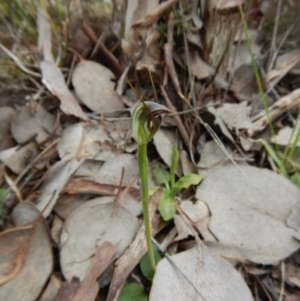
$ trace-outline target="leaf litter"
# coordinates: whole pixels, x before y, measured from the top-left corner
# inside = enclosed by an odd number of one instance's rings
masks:
[[[126,19],[123,23],[116,17],[112,35],[87,23],[74,29],[81,32],[89,43],[78,48],[73,36],[67,52],[58,36],[65,30],[57,30],[58,22],[53,22],[54,12],[49,13],[44,7],[35,8],[38,28],[38,50],[28,42],[24,49],[0,45],[5,52],[30,79],[31,86],[26,86],[26,105],[0,108],[1,168],[0,181],[3,185],[5,199],[0,201],[4,214],[0,221],[4,231],[0,233],[1,272],[0,299],[29,300],[93,300],[101,298],[115,301],[125,283],[144,279],[137,265],[146,251],[144,231],[139,220],[141,212],[136,147],[130,138],[129,103],[116,89],[119,74],[128,66],[123,76],[124,94],[131,95],[125,77],[146,97],[152,98],[148,69],[152,74],[153,85],[176,116],[158,132],[148,150],[150,163],[170,165],[173,146],[179,146],[181,162],[177,167],[177,177],[197,172],[205,179],[197,187],[186,189],[176,196],[174,221],[163,223],[156,211],[161,190],[151,199],[152,234],[164,245],[163,250],[179,253],[170,257],[166,254],[157,269],[150,292],[150,300],[253,300],[249,288],[264,301],[269,290],[281,300],[292,300],[299,285],[299,275],[295,268],[299,245],[299,188],[276,173],[276,169],[257,142],[262,137],[278,151],[284,146],[296,153],[296,159],[287,159],[294,170],[298,171],[298,123],[299,91],[295,77],[300,52],[273,41],[269,61],[265,47],[259,39],[261,32],[254,26],[249,30],[252,48],[259,67],[268,66],[266,73],[260,71],[268,98],[268,112],[259,108],[255,112],[257,89],[244,32],[235,34],[224,25],[232,26],[237,18],[237,2],[201,7],[196,0],[190,5],[170,0],[162,3],[151,1],[131,7],[116,6],[116,12]],[[217,12],[228,17],[222,21],[222,36],[218,36],[215,25],[208,17]],[[276,136],[267,135],[269,119],[274,123]],[[116,28],[124,26],[126,32],[122,43]],[[279,261],[286,265],[286,278],[278,265]],[[196,149],[201,137],[208,141]],[[297,176],[292,170],[287,174],[291,178]],[[24,290],[34,282],[34,290]],[[76,55],[69,60],[68,51]],[[94,48],[90,55],[88,49],[92,44]],[[144,286],[138,285],[145,296]],[[40,66],[41,83],[37,72]],[[53,263],[53,255],[59,267]]]

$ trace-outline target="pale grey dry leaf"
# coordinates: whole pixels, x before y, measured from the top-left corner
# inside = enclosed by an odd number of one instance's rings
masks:
[[[17,227],[8,231],[1,233],[0,256],[1,275],[10,273],[17,263],[22,265],[20,271],[9,281],[0,286],[0,300],[27,301],[36,300],[43,288],[52,271],[53,263],[52,250],[45,223],[42,218],[36,221],[32,221],[39,216],[39,211],[30,203],[23,202],[16,206],[12,214],[12,220]],[[23,252],[23,258],[22,263],[18,262],[21,258],[19,252]],[[23,228],[24,224],[28,225],[27,229]]]
[[[54,275],[52,275],[47,285],[47,286],[43,292],[42,296],[40,297],[39,301],[53,301],[58,292],[59,288],[61,287],[62,283],[61,279]]]
[[[45,176],[45,180],[40,190],[40,195],[36,202],[36,207],[41,211],[43,211],[43,216],[48,217],[52,210],[59,196],[62,192],[70,178],[73,175],[85,159],[76,160],[78,159],[74,159],[69,161],[59,161],[50,167]]]
[[[215,255],[209,252],[207,248],[203,246],[199,247],[197,246],[192,249],[175,255],[171,257],[172,261],[178,268],[177,268],[165,258],[158,263],[151,290],[149,301],[163,301],[167,300],[180,301],[184,300],[205,301],[213,301],[217,300],[228,301],[253,301],[250,291],[240,274],[227,263]],[[183,272],[190,282],[182,275]],[[177,270],[180,269],[181,273]]]
[[[211,66],[210,66],[205,62],[201,59],[198,52],[194,52],[191,56],[191,68],[193,75],[199,79],[199,80],[207,78],[213,74],[213,70]]]
[[[263,129],[261,126],[251,121],[250,117],[251,107],[247,106],[247,102],[242,102],[237,104],[225,103],[221,107],[217,108],[211,108],[213,107],[208,108],[208,111],[213,114],[216,118],[215,123],[219,125],[224,135],[228,137],[231,141],[233,139],[228,129],[232,130],[236,130],[236,131],[245,129],[250,135],[258,131]]]
[[[64,221],[60,216],[56,215],[55,214],[52,223],[51,232],[51,236],[54,242],[58,245],[59,245],[61,229],[62,229]]]
[[[210,229],[219,242],[247,249],[252,251],[252,258],[246,258],[256,263],[269,264],[273,264],[287,257],[299,248],[299,243],[292,237],[298,233],[286,225],[286,221],[293,206],[299,202],[300,190],[284,177],[280,176],[269,170],[256,168],[249,166],[238,166],[226,165],[214,169],[202,182],[197,189],[196,197],[207,204],[211,213],[211,219],[209,225]]]
[[[282,146],[293,145],[297,136],[297,134],[300,129],[300,122],[296,123],[293,128],[288,126],[285,127],[279,130],[279,131],[275,137],[272,136],[271,139],[272,142]],[[300,140],[298,140],[296,144],[298,148],[299,146],[300,148]]]
[[[287,219],[287,225],[292,228],[299,232],[300,234],[300,202],[298,202],[292,207],[291,212],[288,218]]]
[[[52,54],[51,33],[51,29],[45,12],[43,8],[39,6],[38,9],[38,18],[37,22],[39,34],[38,46],[40,51],[43,53],[43,59],[40,63],[40,67],[42,72],[42,81],[49,91],[58,98],[61,102],[60,109],[66,114],[75,116],[84,120],[87,120],[87,118],[76,100],[72,94],[69,90],[66,84],[62,73],[59,68],[55,65],[54,60]]]
[[[187,153],[185,150],[180,150],[180,160],[182,168],[183,174],[183,175],[187,175],[193,173],[197,173],[197,167],[191,162]]]
[[[81,300],[90,301],[94,301],[97,297],[100,285],[98,278],[107,268],[115,256],[119,243],[117,243],[114,245],[108,242],[106,242],[96,249],[96,253],[91,262],[90,266],[88,270],[85,278],[80,284],[74,295],[72,301],[83,301]]]
[[[184,239],[190,236],[194,236],[194,234],[183,219],[180,215],[176,214],[174,216],[174,223],[177,231],[177,235],[174,241],[176,241]]]
[[[240,67],[244,65],[248,66],[252,66],[251,56],[249,52],[248,47],[246,42],[240,42],[242,43],[237,43],[233,45],[233,50],[232,48],[231,56],[229,59],[228,67],[228,71],[232,74],[234,74]],[[261,45],[256,44],[257,34],[252,34],[251,37],[251,44],[254,57],[257,58],[259,57],[261,50]]]
[[[91,200],[77,207],[67,218],[64,225],[61,236],[61,248],[60,261],[63,273],[67,280],[71,282],[72,276],[76,276],[83,280],[86,274],[93,256],[97,248],[107,242],[114,244],[120,242],[120,244],[117,250],[116,256],[120,256],[129,245],[136,234],[139,227],[139,223],[136,217],[131,214],[116,203],[114,201],[115,197],[104,197]]]
[[[295,50],[290,51],[283,54],[277,57],[274,69],[270,70],[270,71],[267,75],[267,80],[271,81],[272,86],[276,85],[283,77],[299,63],[300,59],[300,53],[299,49],[295,49]]]
[[[177,138],[174,132],[174,131],[169,130],[160,128],[153,138],[153,141],[160,156],[166,164],[170,167],[171,165],[171,160],[172,152],[173,148],[177,145]],[[177,176],[182,176],[182,170],[180,165],[177,165],[176,172]]]
[[[216,140],[212,140],[205,143],[203,148],[201,151],[201,157],[199,162],[197,165],[199,168],[206,169],[212,168],[221,163],[224,163],[228,157],[220,147],[215,141]],[[229,154],[231,150],[229,146],[225,146],[226,149]]]
[[[53,128],[55,121],[54,117],[38,104],[37,103],[33,109],[25,105],[19,108],[11,124],[11,131],[13,136],[18,143],[23,143],[34,137],[37,143],[42,141],[49,136]]]
[[[11,170],[16,174],[20,174],[33,159],[37,156],[38,152],[35,142],[31,142],[22,147],[17,146],[9,149],[4,150],[0,152],[0,160]]]
[[[139,173],[138,166],[138,162],[137,157],[129,154],[120,154],[111,159],[107,160],[102,167],[98,174],[95,178],[96,181],[103,184],[109,184],[119,186],[122,174],[122,170],[124,170],[123,182],[123,186],[127,186],[135,182],[136,184],[135,178],[137,181]]]
[[[68,127],[63,131],[61,139],[57,146],[58,151],[59,155],[62,160],[66,160],[84,158],[92,158],[100,151],[100,147],[94,142],[92,138],[88,136],[86,132],[82,123],[78,123]]]
[[[97,63],[92,61],[83,60],[79,62],[72,74],[72,82],[74,87],[77,94],[81,100],[88,108],[97,113],[103,113],[123,109],[124,107],[120,97],[115,90],[115,84],[112,80],[114,79],[114,75],[110,70],[103,66]]]
[[[194,202],[190,201],[182,201],[179,206],[187,218],[188,217],[190,225],[199,231],[204,239],[207,241],[215,241],[215,239],[208,229],[208,223],[210,218],[210,214],[208,208],[206,204],[198,200],[198,201]],[[183,219],[182,216],[176,216],[176,219],[174,216],[174,222],[178,230],[178,237],[175,239],[177,240],[185,238],[184,236],[190,235],[194,236],[194,234]]]
[[[11,121],[12,121],[16,112],[13,108],[5,106],[2,106],[0,112],[0,140],[1,142],[0,147],[0,151],[10,148],[11,148],[16,145],[16,144],[12,136],[10,129],[11,125]]]

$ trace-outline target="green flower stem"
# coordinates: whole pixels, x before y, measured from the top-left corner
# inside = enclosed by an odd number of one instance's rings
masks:
[[[141,182],[141,197],[143,209],[144,219],[145,233],[148,252],[150,260],[151,267],[155,272],[155,266],[156,266],[153,248],[151,240],[151,224],[149,211],[148,192],[148,167],[147,148],[147,144],[138,144],[138,155],[139,167]]]

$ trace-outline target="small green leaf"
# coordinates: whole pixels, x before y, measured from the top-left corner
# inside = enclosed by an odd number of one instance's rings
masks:
[[[295,173],[290,177],[290,181],[296,185],[296,186],[300,188],[300,174],[297,172]]]
[[[172,151],[171,160],[170,172],[171,184],[171,188],[172,190],[175,182],[175,171],[178,163],[179,157],[179,152],[177,147],[175,146]]]
[[[148,280],[152,281],[152,280],[154,276],[154,272],[152,268],[151,267],[150,260],[147,252],[142,258],[140,262],[140,268],[142,273]],[[156,264],[162,259],[162,255],[161,254],[156,246],[157,245],[152,244],[153,250],[154,252],[154,256]]]
[[[158,210],[160,214],[165,221],[172,219],[176,211],[175,204],[174,193],[166,189],[163,189],[159,203],[158,208]]]
[[[169,172],[165,169],[160,167],[155,167],[153,171],[154,173],[154,175],[158,183],[158,184],[162,185],[163,184],[167,186],[170,181],[170,176]]]
[[[202,178],[200,175],[196,174],[188,174],[188,175],[181,177],[174,185],[174,186],[173,190],[175,194],[182,190],[187,188],[193,185],[197,185],[201,182]]]
[[[146,301],[148,300],[148,296],[144,289],[144,288],[141,284],[135,283],[129,283],[131,284],[126,284],[122,289],[118,298],[118,301]]]
[[[7,189],[3,188],[0,188],[0,216],[2,213],[2,206],[4,202],[6,197]]]
[[[262,139],[258,139],[258,141],[262,143],[266,150],[269,155],[273,160],[279,168],[281,173],[287,178],[288,178],[288,174],[286,169],[283,164],[283,161],[279,158],[277,154],[274,150],[267,142]]]

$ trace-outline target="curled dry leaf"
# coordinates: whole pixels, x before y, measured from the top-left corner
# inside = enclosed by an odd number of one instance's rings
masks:
[[[64,276],[69,282],[75,276],[81,279],[84,279],[97,248],[107,242],[114,244],[120,242],[115,256],[120,256],[128,246],[134,238],[139,227],[139,223],[136,217],[116,203],[114,197],[103,197],[91,200],[81,205],[69,214],[65,222],[61,235],[61,247],[60,262]]]
[[[18,147],[18,146],[8,149],[4,150],[0,153],[0,160],[10,169],[16,174],[20,174],[25,168],[37,155],[38,151],[35,142],[31,142],[22,147]]]
[[[209,224],[209,228],[220,243],[246,249],[249,254],[252,250],[251,256],[245,259],[258,263],[265,264],[273,264],[287,257],[299,248],[299,243],[292,237],[297,234],[297,231],[287,226],[286,221],[294,205],[299,202],[300,190],[284,177],[280,176],[269,170],[244,165],[238,166],[227,165],[220,167],[216,167],[213,171],[209,173],[197,189],[196,197],[207,204],[211,213],[211,218]]]
[[[14,117],[15,113],[16,113],[14,109],[10,107],[1,107],[0,112],[0,140],[1,142],[0,147],[0,151],[10,148],[11,148],[16,145],[16,144],[13,138],[10,130],[11,124],[11,122]]]
[[[12,220],[17,227],[13,229],[2,232],[0,236],[0,266],[1,274],[0,278],[1,282],[0,289],[0,300],[29,301],[36,300],[44,286],[52,270],[53,262],[51,245],[46,227],[42,217],[39,217],[39,212],[32,204],[23,202],[17,205],[12,214]]]
[[[82,163],[85,160],[83,159],[78,160],[74,159],[69,161],[59,161],[50,167],[45,176],[45,180],[41,188],[41,192],[40,196],[36,202],[36,206],[39,210],[43,212],[43,217],[48,217],[52,210],[59,196],[72,175],[74,174],[77,169]]]
[[[11,131],[13,136],[18,143],[23,143],[27,141],[31,138],[35,138],[36,142],[40,142],[47,138],[51,132],[53,128],[55,121],[53,116],[49,113],[41,106],[37,104],[33,109],[25,105],[20,108],[17,112],[12,122],[11,127]]]
[[[66,114],[75,116],[84,120],[87,120],[87,118],[76,100],[72,94],[69,90],[65,82],[63,75],[61,71],[56,65],[53,58],[52,54],[51,37],[51,29],[45,12],[43,8],[39,6],[38,9],[37,22],[39,34],[38,43],[38,48],[42,51],[43,55],[43,59],[40,63],[40,67],[42,72],[42,81],[43,83],[53,95],[57,96],[57,97],[61,102],[60,109]]]
[[[97,63],[92,61],[82,60],[76,67],[73,73],[72,78],[72,82],[76,92],[82,101],[88,108],[97,113],[101,113],[123,109],[124,107],[120,97],[115,90],[115,84],[112,80],[114,79],[114,75],[110,70],[103,66]]]
[[[175,255],[171,257],[172,263],[166,258],[160,261],[157,267],[150,293],[149,301],[163,301],[167,300],[180,301],[184,300],[207,301],[213,301],[217,300],[228,301],[253,301],[250,291],[240,274],[227,263],[215,255],[209,252],[207,248],[203,246],[197,246],[192,249]]]

